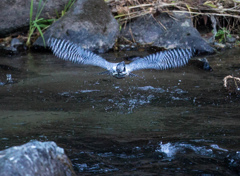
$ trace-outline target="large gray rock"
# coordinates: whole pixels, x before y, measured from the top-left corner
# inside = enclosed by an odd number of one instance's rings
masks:
[[[35,142],[30,142],[21,146],[14,147],[1,151],[0,152],[0,176],[24,176],[28,175],[35,176],[33,175],[44,176],[55,176],[53,175],[62,176],[70,176],[75,174],[73,170],[72,165],[68,158],[64,153],[64,150],[56,145],[54,142],[43,142],[33,141]]]
[[[197,49],[201,52],[213,53],[214,51],[212,47],[204,40],[202,38],[197,30],[193,26],[191,19],[188,14],[180,13],[172,14],[172,17],[165,13],[161,13],[153,18],[151,15],[147,16],[141,17],[130,23],[121,31],[121,36],[122,36],[130,40],[133,40],[140,44],[150,44],[157,47],[162,47],[166,49],[179,48],[188,48],[193,47]]]
[[[12,33],[20,30],[24,28],[28,28],[29,24],[30,7],[31,1],[32,0],[1,0],[0,3],[0,13],[1,11],[0,20],[0,37],[4,37]],[[50,16],[56,16],[56,11],[60,12],[64,8],[65,4],[70,0],[48,0],[42,12],[40,17],[48,18]],[[34,10],[33,17],[35,18],[39,1],[34,1]]]
[[[57,21],[45,32],[44,36],[46,41],[50,37],[65,39],[78,44],[84,48],[90,50],[100,52],[105,52],[111,48],[112,48],[119,33],[119,26],[117,22],[112,15],[110,10],[106,3],[102,0],[78,0],[65,16],[64,16]],[[43,46],[43,42],[40,36],[33,46]]]

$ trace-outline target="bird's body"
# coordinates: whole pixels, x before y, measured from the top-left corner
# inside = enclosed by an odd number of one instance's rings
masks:
[[[71,42],[59,39],[49,38],[48,44],[51,49],[56,56],[65,60],[68,60],[80,64],[98,66],[108,70],[108,73],[117,78],[123,78],[126,76],[130,75],[132,71],[143,69],[150,69],[163,70],[183,66],[187,64],[189,59],[195,55],[195,49],[176,49],[168,50],[154,54],[135,60],[129,64],[127,64],[123,61],[119,63],[112,63],[107,61],[101,57],[89,51],[82,48],[76,44]]]

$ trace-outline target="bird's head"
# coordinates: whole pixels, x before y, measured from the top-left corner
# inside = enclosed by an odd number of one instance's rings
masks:
[[[121,62],[116,65],[116,69],[114,69],[113,73],[112,73],[114,77],[119,79],[124,78],[127,74],[125,66],[125,62],[123,61]]]

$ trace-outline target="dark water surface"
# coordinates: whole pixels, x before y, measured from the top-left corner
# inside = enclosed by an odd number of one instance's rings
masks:
[[[54,141],[63,148],[73,163],[76,173],[80,175],[200,175],[204,176],[227,175],[240,175],[240,105],[239,96],[232,94],[231,96],[223,87],[223,78],[228,75],[240,76],[240,50],[234,49],[207,57],[214,71],[210,72],[202,70],[192,65],[166,71],[142,70],[133,72],[141,77],[129,77],[125,79],[116,79],[106,75],[98,75],[103,69],[97,67],[77,65],[57,59],[51,54],[32,53],[25,56],[5,57],[0,57],[0,64],[11,66],[12,68],[0,67],[0,150],[25,143],[31,140]],[[101,55],[109,60],[116,62],[121,60],[113,58],[129,55],[146,55],[147,53],[122,52]]]

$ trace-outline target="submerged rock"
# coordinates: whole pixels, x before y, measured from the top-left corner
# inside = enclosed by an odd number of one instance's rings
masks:
[[[206,53],[213,53],[214,51],[212,47],[204,40],[203,40],[198,31],[194,28],[190,17],[188,14],[180,13],[173,13],[173,16],[170,16],[166,13],[162,13],[153,18],[151,15],[138,18],[134,21],[128,24],[125,29],[121,30],[121,36],[127,38],[128,40],[132,40],[144,45],[146,44],[150,44],[157,47],[162,47],[166,49],[179,48],[191,48],[193,47],[201,52]]]
[[[75,174],[72,168],[72,165],[68,158],[65,154],[63,149],[59,147],[53,142],[42,142],[35,141],[27,143],[21,146],[14,147],[1,151],[0,152],[0,170],[1,176],[8,176],[15,175],[22,176],[31,175],[31,176],[35,175],[54,176],[52,175],[65,176],[70,176]]]
[[[74,43],[78,44],[82,47],[89,50],[100,52],[105,52],[111,48],[112,48],[119,33],[119,26],[117,22],[112,15],[110,10],[106,3],[102,0],[78,0],[65,16],[64,16],[57,21],[45,32],[44,36],[46,41],[50,37],[58,38],[62,39],[69,40]],[[43,46],[43,41],[40,36],[37,41],[33,44],[36,46]]]

